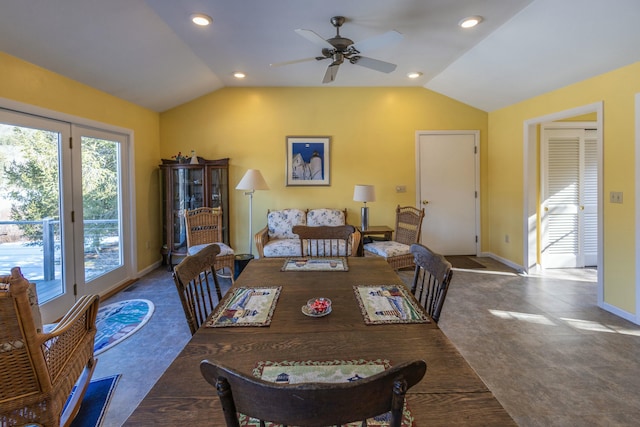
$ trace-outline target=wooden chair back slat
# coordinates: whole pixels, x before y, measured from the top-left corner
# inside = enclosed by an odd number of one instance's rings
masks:
[[[416,384],[424,377],[427,367],[424,361],[418,360],[397,365],[377,374],[357,381],[341,383],[315,383],[283,384],[265,381],[257,378],[245,375],[231,368],[205,360],[200,365],[202,374],[206,381],[217,389],[228,427],[239,427],[237,412],[265,421],[283,425],[315,427],[333,425],[341,425],[356,421],[365,423],[368,418],[391,412],[391,427],[400,427],[401,423],[405,396],[407,390]]]
[[[352,225],[332,226],[307,226],[297,225],[292,228],[293,233],[298,234],[300,241],[301,256],[324,257],[355,256],[359,240],[359,233]]]
[[[186,257],[174,268],[174,279],[191,333],[194,334],[215,308],[222,298],[221,288],[215,270],[216,258],[220,251],[218,244],[210,244],[197,253]],[[214,301],[213,295],[214,289],[218,300]]]
[[[427,247],[418,243],[413,243],[410,250],[414,257],[414,261],[416,266],[411,290],[417,299],[436,323],[439,321],[440,316],[452,277],[452,266],[443,256],[432,251]]]

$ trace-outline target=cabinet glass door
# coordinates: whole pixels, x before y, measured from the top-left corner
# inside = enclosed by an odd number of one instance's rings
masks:
[[[216,208],[222,208],[223,216],[223,239],[225,243],[229,244],[228,209],[226,202],[228,199],[228,187],[227,170],[220,168],[211,168],[210,173],[210,187],[211,207]]]
[[[192,210],[204,206],[205,194],[204,195],[203,171],[203,167],[186,167],[172,170],[173,176],[173,199],[172,203],[173,209],[173,251],[186,251],[186,228],[184,220],[184,214],[185,210]]]

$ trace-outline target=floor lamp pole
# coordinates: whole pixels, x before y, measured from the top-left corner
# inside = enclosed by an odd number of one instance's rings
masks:
[[[252,235],[253,237],[252,228],[252,202],[253,194],[255,190],[253,190],[245,192],[245,195],[249,195],[250,198],[249,203],[249,253],[252,257],[253,256],[252,249]]]

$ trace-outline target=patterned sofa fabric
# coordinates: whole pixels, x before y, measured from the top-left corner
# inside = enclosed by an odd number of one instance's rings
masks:
[[[267,222],[268,231],[269,235],[269,239],[297,239],[298,236],[291,231],[294,225],[307,225],[307,218],[305,212],[299,209],[282,209],[284,210],[273,211],[268,213]]]
[[[346,210],[332,209],[322,208],[318,209],[304,210],[292,208],[272,211],[269,211],[267,217],[267,226],[256,234],[254,238],[260,257],[294,257],[301,256],[300,249],[300,242],[298,236],[292,232],[292,228],[296,225],[321,226],[337,226],[346,224]]]

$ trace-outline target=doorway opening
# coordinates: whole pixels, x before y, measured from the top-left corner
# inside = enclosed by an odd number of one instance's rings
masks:
[[[541,128],[544,123],[554,122],[584,115],[595,114],[595,120],[597,128],[597,145],[596,150],[597,172],[597,244],[597,281],[598,285],[597,300],[598,306],[602,307],[604,302],[603,279],[604,258],[603,247],[604,236],[603,224],[602,167],[603,103],[599,102],[528,120],[524,122],[524,157],[523,161],[524,179],[524,203],[523,238],[524,246],[523,251],[524,269],[526,273],[538,273],[542,270],[539,261],[539,255],[542,251],[539,231],[541,214],[540,210],[541,198],[539,185],[541,170],[540,146],[541,136]]]

